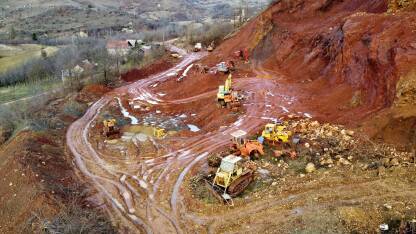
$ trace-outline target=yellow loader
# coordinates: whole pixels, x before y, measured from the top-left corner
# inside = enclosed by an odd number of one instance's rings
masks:
[[[267,123],[262,133],[262,137],[266,140],[273,143],[288,143],[290,140],[292,136],[292,132],[288,130],[286,125],[282,123],[269,123],[268,125]]]

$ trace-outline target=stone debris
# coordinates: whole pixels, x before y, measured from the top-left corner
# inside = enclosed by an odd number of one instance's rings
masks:
[[[355,162],[360,161],[360,168],[363,170],[370,170],[379,169],[379,174],[383,175],[387,172],[385,169],[400,166],[407,166],[411,163],[414,163],[411,153],[405,152],[398,152],[395,148],[388,145],[375,143],[368,139],[362,138],[354,131],[348,129],[341,125],[335,125],[327,123],[322,124],[317,121],[313,121],[309,119],[294,119],[287,122],[288,129],[295,133],[299,141],[296,147],[296,154],[298,158],[303,158],[312,163],[317,167],[331,168],[336,166],[345,167],[351,167]],[[273,155],[277,158],[282,158],[284,152],[280,150],[276,150]],[[379,167],[384,166],[384,170]]]
[[[307,173],[311,173],[317,170],[316,169],[316,168],[314,164],[312,163],[308,163],[305,168],[305,170]]]

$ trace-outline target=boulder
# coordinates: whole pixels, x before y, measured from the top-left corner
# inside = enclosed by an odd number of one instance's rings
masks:
[[[400,163],[398,159],[397,158],[393,158],[392,160],[391,158],[390,165],[391,166],[396,166],[400,165]]]
[[[339,161],[340,164],[345,165],[351,165],[351,161],[350,163],[347,159],[343,158],[340,158]]]
[[[222,159],[218,154],[216,154],[212,155],[208,156],[208,157],[207,161],[209,166],[212,167],[219,167],[221,163]]]
[[[385,158],[381,159],[381,165],[383,165],[385,167],[390,167],[390,159],[388,158]]]
[[[386,168],[384,166],[380,166],[378,169],[378,176],[384,176],[386,173]]]
[[[316,171],[316,169],[315,164],[311,163],[308,163],[305,168],[305,170],[307,173],[311,173],[315,171]]]
[[[332,159],[331,158],[325,159],[324,158],[320,160],[320,164],[323,166],[325,166],[332,167],[334,163]]]

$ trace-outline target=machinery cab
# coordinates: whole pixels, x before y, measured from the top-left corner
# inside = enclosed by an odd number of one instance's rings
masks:
[[[208,52],[212,52],[215,48],[215,43],[213,40],[209,46],[208,46],[207,50]]]
[[[107,119],[103,121],[104,126],[110,130],[114,130],[115,129],[116,121],[115,119]]]
[[[217,65],[217,69],[219,72],[228,73],[229,71],[229,69],[226,62],[222,62],[218,64]]]
[[[268,134],[268,135],[272,134],[275,130],[276,128],[276,124],[266,124],[264,131],[264,133]]]
[[[246,137],[247,133],[246,132],[242,130],[239,130],[232,133],[231,132],[232,139],[232,143],[238,148],[242,147],[247,142]]]
[[[233,181],[240,177],[243,173],[242,158],[234,155],[230,155],[222,159],[220,167],[218,169],[213,182],[214,184],[223,188],[226,190],[230,185]]]
[[[220,100],[224,100],[225,96],[225,86],[221,85],[222,86],[219,86],[217,95],[217,99]]]

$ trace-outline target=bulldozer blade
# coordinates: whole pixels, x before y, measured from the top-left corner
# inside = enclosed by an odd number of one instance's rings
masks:
[[[205,181],[205,185],[209,191],[213,194],[216,199],[221,202],[226,202],[222,196],[222,193],[219,188],[217,189],[215,189],[213,184],[206,180]]]

